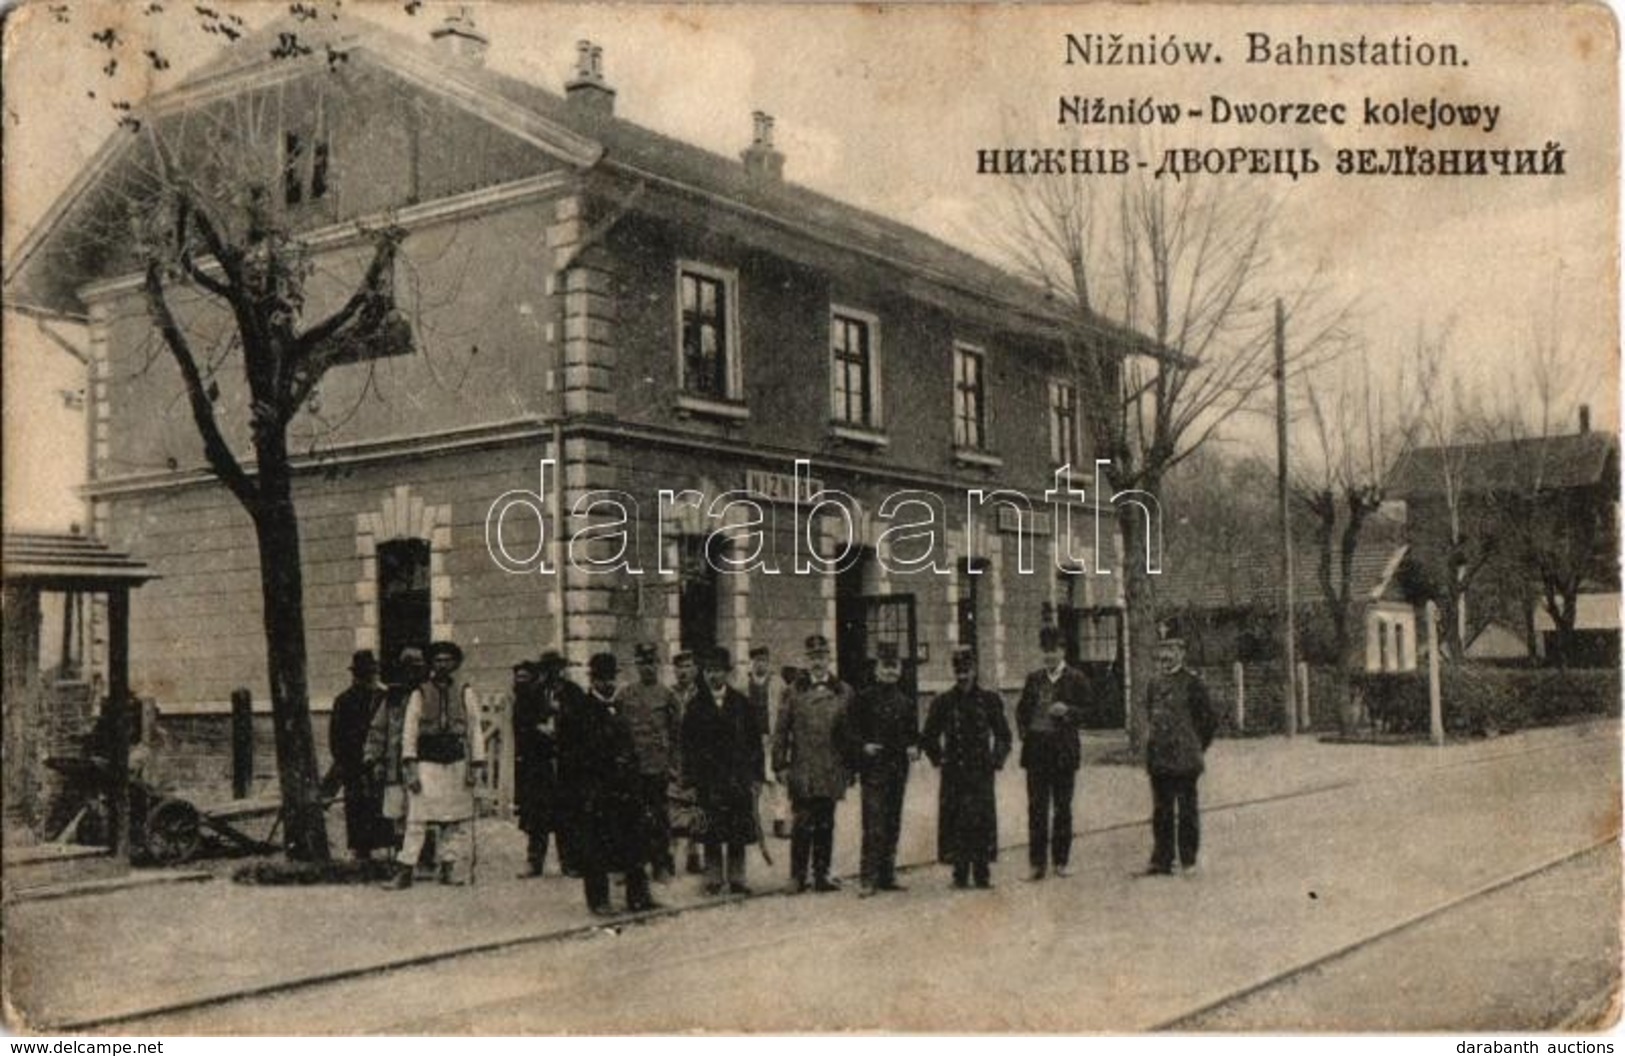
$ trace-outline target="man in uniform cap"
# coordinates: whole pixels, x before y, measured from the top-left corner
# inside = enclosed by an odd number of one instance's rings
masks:
[[[705,849],[706,893],[749,893],[746,877],[746,849],[759,838],[755,813],[754,789],[762,782],[764,764],[761,739],[747,699],[726,682],[732,666],[729,650],[717,646],[705,653],[703,681],[684,713],[682,761],[686,784],[696,792],[698,839]]]
[[[652,898],[644,868],[648,847],[639,783],[638,766],[632,731],[618,701],[617,662],[613,653],[596,653],[589,661],[589,687],[585,708],[561,729],[560,752],[575,777],[579,824],[574,850],[589,910],[597,915],[611,914],[609,873],[625,874],[628,910],[640,911],[658,908]]]
[[[1189,876],[1196,869],[1200,832],[1197,783],[1204,769],[1204,754],[1217,729],[1217,718],[1204,683],[1184,666],[1185,644],[1181,638],[1167,638],[1159,643],[1157,654],[1159,673],[1151,679],[1147,688],[1148,707],[1147,768],[1153,796],[1153,849],[1147,874],[1164,876],[1172,872],[1176,843],[1180,864]]]
[[[829,666],[830,654],[828,640],[816,633],[805,640],[807,670],[786,696],[773,740],[773,767],[780,782],[788,788],[792,813],[790,869],[792,886],[798,894],[810,888],[822,892],[839,890],[839,882],[831,875],[836,802],[843,798],[851,778],[844,756],[848,743],[845,725],[852,698],[851,688],[831,675]],[[809,864],[813,875],[809,885]]]
[[[1022,742],[1020,761],[1027,777],[1030,880],[1043,880],[1051,860],[1057,876],[1068,876],[1073,830],[1072,807],[1077,773],[1081,764],[1079,734],[1089,688],[1083,675],[1066,665],[1060,630],[1046,626],[1039,635],[1043,666],[1027,676],[1016,710],[1016,731]]]
[[[378,678],[378,663],[372,650],[364,649],[354,652],[350,667],[353,682],[334,700],[329,726],[329,741],[335,774],[343,788],[347,844],[356,860],[369,860],[374,850],[390,846],[391,841],[382,814],[383,788],[365,762],[368,731],[387,691]]]
[[[659,648],[650,642],[636,646],[637,681],[621,689],[619,701],[630,727],[636,752],[641,803],[645,816],[644,830],[650,837],[647,856],[658,882],[669,880],[674,873],[668,807],[668,789],[679,779],[682,708],[673,691],[660,682]]]
[[[475,812],[474,788],[486,760],[477,701],[472,687],[455,676],[463,661],[462,649],[450,641],[432,643],[426,651],[431,674],[410,696],[403,721],[402,765],[408,791],[406,831],[392,888],[411,887],[412,872],[430,827],[436,828],[436,853],[440,883],[456,884],[456,863],[464,858],[469,838],[467,827]]]
[[[782,707],[781,684],[772,670],[770,648],[765,645],[756,645],[749,650],[750,663],[746,685],[746,695],[750,702],[764,741],[764,756],[769,749],[770,739],[777,724],[779,711]],[[765,787],[770,806],[774,835],[778,838],[787,838],[789,814],[788,798],[782,785],[776,781],[769,779]]]
[[[954,887],[966,888],[973,874],[977,888],[991,888],[990,862],[996,860],[998,843],[995,774],[1003,767],[1011,748],[1011,735],[1000,696],[977,685],[977,661],[974,649],[958,648],[951,657],[956,685],[933,699],[921,737],[923,752],[942,771],[939,789],[938,859],[952,865]]]
[[[909,763],[918,756],[918,709],[915,697],[901,684],[902,662],[896,642],[877,643],[873,682],[856,696],[850,709],[847,727],[851,744],[851,765],[860,775],[862,802],[861,898],[878,892],[902,890],[896,879],[896,856]]]

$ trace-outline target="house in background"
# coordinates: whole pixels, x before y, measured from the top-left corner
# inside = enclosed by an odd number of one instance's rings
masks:
[[[1176,626],[1187,642],[1194,664],[1213,667],[1280,662],[1285,598],[1282,580],[1280,548],[1266,540],[1254,546],[1173,561],[1156,582],[1159,617]],[[1404,576],[1409,549],[1399,537],[1400,525],[1375,516],[1368,521],[1354,553],[1349,591],[1349,668],[1355,671],[1411,671],[1418,663],[1418,609]],[[1298,617],[1297,660],[1314,665],[1336,665],[1330,613],[1319,578],[1318,555],[1300,529],[1294,537],[1294,595]],[[1341,569],[1334,553],[1332,581],[1341,582]]]
[[[989,508],[973,527],[965,515],[971,490],[1005,488],[1041,496],[1059,464],[1090,465],[1092,454],[1067,351],[1157,354],[1145,340],[1075,312],[939,239],[787,182],[770,115],[738,115],[751,136],[738,157],[722,157],[620,119],[601,50],[586,41],[562,94],[486,69],[487,38],[462,14],[420,41],[354,23],[273,25],[148,105],[143,118],[159,136],[230,126],[234,114],[258,113],[261,156],[232,157],[236,166],[259,165],[270,208],[313,247],[312,318],[349,296],[369,258],[361,225],[391,222],[407,232],[393,288],[410,339],[363,351],[326,374],[316,404],[294,422],[312,696],[318,707],[344,687],[350,652],[453,637],[467,650],[470,679],[489,690],[507,685],[511,663],[558,643],[573,661],[655,640],[669,652],[721,643],[740,656],[759,643],[793,663],[809,633],[831,639],[843,677],[855,678],[881,639],[916,657],[919,688],[946,687],[953,647],[976,648],[985,684],[1012,688],[1035,660],[1039,628],[1050,621],[1072,629],[1092,657],[1121,656],[1116,578],[1055,574],[1055,519],[1030,519],[1034,574],[1017,568],[1016,525]],[[176,367],[154,333],[128,242],[97,236],[117,214],[120,181],[140,179],[142,137],[116,137],[47,215],[12,267],[6,296],[37,311],[87,319],[93,367],[91,484],[95,535],[149,563],[160,577],[134,601],[131,680],[171,716],[224,714],[236,685],[266,700],[257,552],[246,514],[207,472]],[[563,540],[590,521],[577,506],[607,492],[632,497],[630,569],[595,576],[568,570]],[[879,508],[903,490],[939,504],[944,516],[937,570],[895,575],[877,556],[892,549]],[[778,573],[719,574],[716,563],[738,554],[713,528],[745,528],[742,508],[706,505],[727,492],[751,494],[771,513],[763,532]],[[820,486],[857,499],[852,562],[836,575],[794,573],[798,546],[834,553],[847,538],[838,517],[796,522]],[[182,305],[186,327],[230,362],[228,322],[197,297]],[[221,417],[243,419],[242,381],[228,368],[216,376]],[[311,54],[268,58],[281,30],[297,32]],[[219,135],[185,148],[200,165],[238,142]],[[505,508],[494,537],[487,531],[499,496],[528,493],[537,501]],[[514,567],[513,555],[544,556],[556,573]],[[1088,549],[1089,517],[1071,517],[1078,553]],[[809,459],[811,479],[796,480],[795,459]],[[665,510],[662,490],[686,498]]]
[[[1457,566],[1469,568],[1465,604],[1457,615],[1470,658],[1509,659],[1511,635],[1522,641],[1521,656],[1584,666],[1617,666],[1620,660],[1620,585],[1618,560],[1619,444],[1615,434],[1591,430],[1589,409],[1581,406],[1575,433],[1418,448],[1401,459],[1391,471],[1388,493],[1404,502],[1407,539],[1435,582],[1443,586]],[[1460,544],[1452,547],[1452,523]]]

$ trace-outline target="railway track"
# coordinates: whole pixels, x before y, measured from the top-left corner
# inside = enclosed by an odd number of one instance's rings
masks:
[[[1151,1026],[1149,1032],[1181,1032],[1198,1029],[1224,1011],[1274,989],[1282,988],[1321,970],[1447,915],[1473,906],[1496,894],[1556,871],[1587,856],[1605,849],[1618,847],[1620,835],[1617,831],[1605,838],[1490,882],[1376,930],[1334,949],[1283,969],[1273,971],[1256,980],[1179,1015]],[[1598,1004],[1598,994],[1588,994],[1576,1004],[1575,1010],[1563,1020],[1576,1030],[1592,1014],[1588,1011]]]
[[[750,896],[717,899],[640,914],[631,914],[611,923],[595,922],[526,934],[290,980],[104,1017],[94,1017],[51,1025],[48,1029],[66,1033],[128,1027],[147,1021],[198,1012],[257,999],[274,997],[456,960],[513,951],[524,947],[561,942],[610,930],[638,928],[683,915],[737,906],[744,902],[779,897],[778,891],[765,891]],[[1194,1009],[1155,1024],[1151,1030],[1176,1031],[1261,992],[1288,984],[1316,970],[1494,893],[1554,869],[1616,841],[1618,833],[1488,883],[1331,950],[1238,987]],[[1304,800],[1388,779],[1388,774],[1358,778],[1336,779],[1284,792],[1205,805],[1205,815],[1229,813],[1290,801]],[[1421,779],[1430,774],[1574,748],[1574,744],[1547,744],[1450,761],[1406,772]],[[1081,829],[1081,839],[1148,826],[1145,818]],[[1612,740],[1585,746],[1586,752],[1618,751]],[[901,866],[902,871],[915,872],[936,866],[934,862],[915,862]],[[1001,845],[1001,851],[1024,851],[1025,841]],[[847,926],[838,917],[827,924],[831,930]]]

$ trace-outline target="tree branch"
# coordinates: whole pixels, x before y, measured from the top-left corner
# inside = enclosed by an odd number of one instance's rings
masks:
[[[258,489],[232,451],[220,430],[212,404],[191,349],[167,302],[164,291],[161,263],[153,259],[146,264],[144,288],[150,314],[163,336],[182,374],[193,416],[203,442],[205,455],[211,469],[251,514],[257,509],[259,500]]]

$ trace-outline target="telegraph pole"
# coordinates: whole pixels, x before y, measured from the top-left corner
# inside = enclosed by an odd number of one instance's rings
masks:
[[[1295,600],[1294,567],[1289,505],[1286,372],[1285,367],[1284,306],[1278,298],[1275,305],[1275,373],[1277,410],[1278,493],[1285,609],[1283,661],[1283,699],[1287,737],[1294,737],[1297,731],[1295,629]]]

